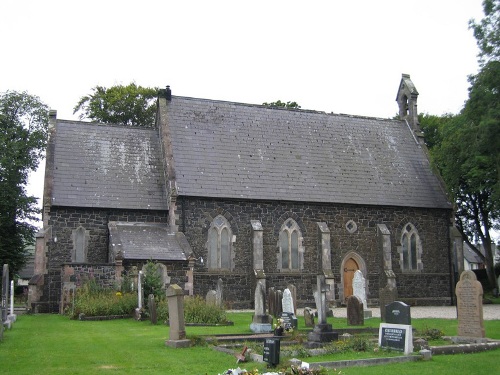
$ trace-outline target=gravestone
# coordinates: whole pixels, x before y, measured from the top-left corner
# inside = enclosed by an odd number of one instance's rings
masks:
[[[326,311],[326,294],[329,289],[329,285],[326,282],[325,276],[320,274],[321,275],[317,275],[317,287],[314,293],[318,312],[318,324],[314,327],[313,331],[308,334],[308,342],[304,345],[309,348],[321,347],[323,343],[330,342],[338,339],[338,333],[333,331],[331,324],[327,324]]]
[[[403,352],[407,355],[411,354],[413,351],[413,333],[411,323],[411,319],[410,306],[400,301],[395,301],[385,306],[385,316],[386,322],[380,324],[379,333],[379,346],[384,347]]]
[[[353,326],[360,326],[364,325],[364,310],[362,301],[357,295],[352,295],[347,298],[347,324]]]
[[[307,307],[305,308],[304,309],[304,316],[305,326],[308,327],[314,327],[314,313],[312,309],[308,307]]]
[[[148,297],[148,307],[150,318],[151,323],[153,324],[157,324],[157,314],[156,303],[154,294],[150,294]]]
[[[292,295],[289,289],[287,288],[286,288],[283,293],[282,302],[282,312],[294,314],[294,308]]]
[[[12,323],[14,323],[15,322],[17,318],[16,314],[14,314],[14,282],[12,279],[10,282],[10,311],[7,317],[8,321],[9,321]]]
[[[264,362],[267,362],[270,367],[274,367],[279,364],[280,358],[280,338],[266,338],[264,342],[263,359]]]
[[[165,345],[175,348],[187,347],[191,345],[191,341],[186,338],[184,315],[184,292],[182,288],[176,284],[172,284],[167,288],[166,295],[168,301],[169,321],[169,338],[165,343]]]
[[[223,307],[223,283],[222,279],[219,278],[217,282],[216,292],[215,305],[219,307]]]
[[[280,317],[283,321],[283,325],[285,328],[286,329],[291,328],[295,329],[298,327],[298,323],[297,319],[293,313],[287,312],[281,312]]]
[[[356,270],[354,274],[352,285],[353,285],[353,294],[361,299],[363,306],[363,310],[364,318],[370,318],[372,315],[371,310],[368,310],[367,306],[366,285],[366,280],[363,275],[362,271]]]
[[[460,275],[460,281],[457,283],[455,292],[457,297],[458,336],[467,337],[484,338],[485,334],[483,318],[483,306],[482,308],[483,290],[481,284],[477,279],[475,274],[473,271],[467,270]]]
[[[399,301],[395,301],[385,306],[385,311],[386,309],[385,315],[387,323],[407,325],[411,325],[411,317],[410,306],[404,303]]]
[[[4,264],[3,267],[2,279],[1,302],[1,321],[0,323],[2,324],[7,321],[8,298],[9,280],[9,268],[8,264]]]
[[[274,287],[270,287],[268,290],[268,297],[267,295],[268,303],[268,308],[269,314],[273,316],[277,316],[276,302],[276,298],[275,293],[276,295],[275,289]]]
[[[216,305],[217,303],[217,292],[214,290],[209,290],[206,295],[206,304],[209,305]]]
[[[255,333],[272,332],[272,316],[266,314],[265,297],[265,291],[263,282],[258,279],[255,291],[254,302],[254,313],[252,322],[250,325],[250,329]]]
[[[292,299],[292,300],[294,311],[293,310],[294,315],[297,315],[297,290],[296,286],[292,284],[288,284],[287,288],[290,292]]]
[[[385,287],[379,290],[379,299],[380,309],[381,321],[384,322],[386,321],[385,314],[386,311],[385,306],[395,301],[397,298],[398,292],[397,294],[397,289],[393,284],[395,283],[388,283]],[[393,274],[392,270],[391,272],[387,272],[385,273]]]

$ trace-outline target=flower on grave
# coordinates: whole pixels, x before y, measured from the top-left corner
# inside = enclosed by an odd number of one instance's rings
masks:
[[[278,318],[276,323],[273,325],[274,331],[279,330],[288,332],[292,332],[293,330],[293,328],[290,323],[285,323],[283,319],[282,318]]]
[[[119,292],[117,292],[114,294],[118,297],[122,297],[122,293],[118,291]]]

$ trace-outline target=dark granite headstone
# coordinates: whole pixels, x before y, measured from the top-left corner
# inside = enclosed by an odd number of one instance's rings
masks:
[[[291,328],[296,329],[298,325],[298,323],[297,319],[293,313],[286,312],[282,312],[280,313],[280,317],[283,321],[283,324],[285,328],[286,329]]]
[[[384,347],[399,351],[405,351],[405,346],[407,330],[405,327],[381,327],[381,347]]]
[[[347,298],[347,325],[358,326],[364,325],[364,307],[363,302],[358,296],[352,295]]]
[[[280,358],[280,338],[266,338],[264,342],[263,361],[268,363],[269,365],[273,367],[279,364]]]
[[[410,306],[402,302],[398,301],[393,302],[385,306],[385,321],[386,323],[406,325],[411,325],[411,321]]]

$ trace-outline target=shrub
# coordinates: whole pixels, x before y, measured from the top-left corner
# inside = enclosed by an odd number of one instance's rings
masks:
[[[442,338],[443,335],[444,337],[444,332],[441,330],[434,328],[430,328],[426,326],[420,332],[419,330],[419,335],[421,335],[424,339],[428,341],[431,340],[438,340]]]
[[[67,314],[72,318],[76,318],[81,314],[88,316],[97,316],[126,315],[131,314],[137,305],[137,295],[132,293],[126,293],[116,292],[112,289],[100,287],[94,280],[88,280],[81,288],[76,291],[73,306],[67,310]]]
[[[207,304],[203,298],[199,296],[187,297],[184,300],[184,315],[186,323],[215,324],[227,323],[227,318],[225,310],[221,307],[209,304]],[[157,302],[157,311],[158,321],[168,321],[168,304],[166,300],[162,300]]]

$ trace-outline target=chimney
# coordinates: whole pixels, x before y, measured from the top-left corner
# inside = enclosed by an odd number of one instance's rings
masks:
[[[158,96],[166,99],[167,101],[171,101],[172,97],[171,90],[169,84],[168,86],[167,84],[166,89],[160,89],[158,93]]]

